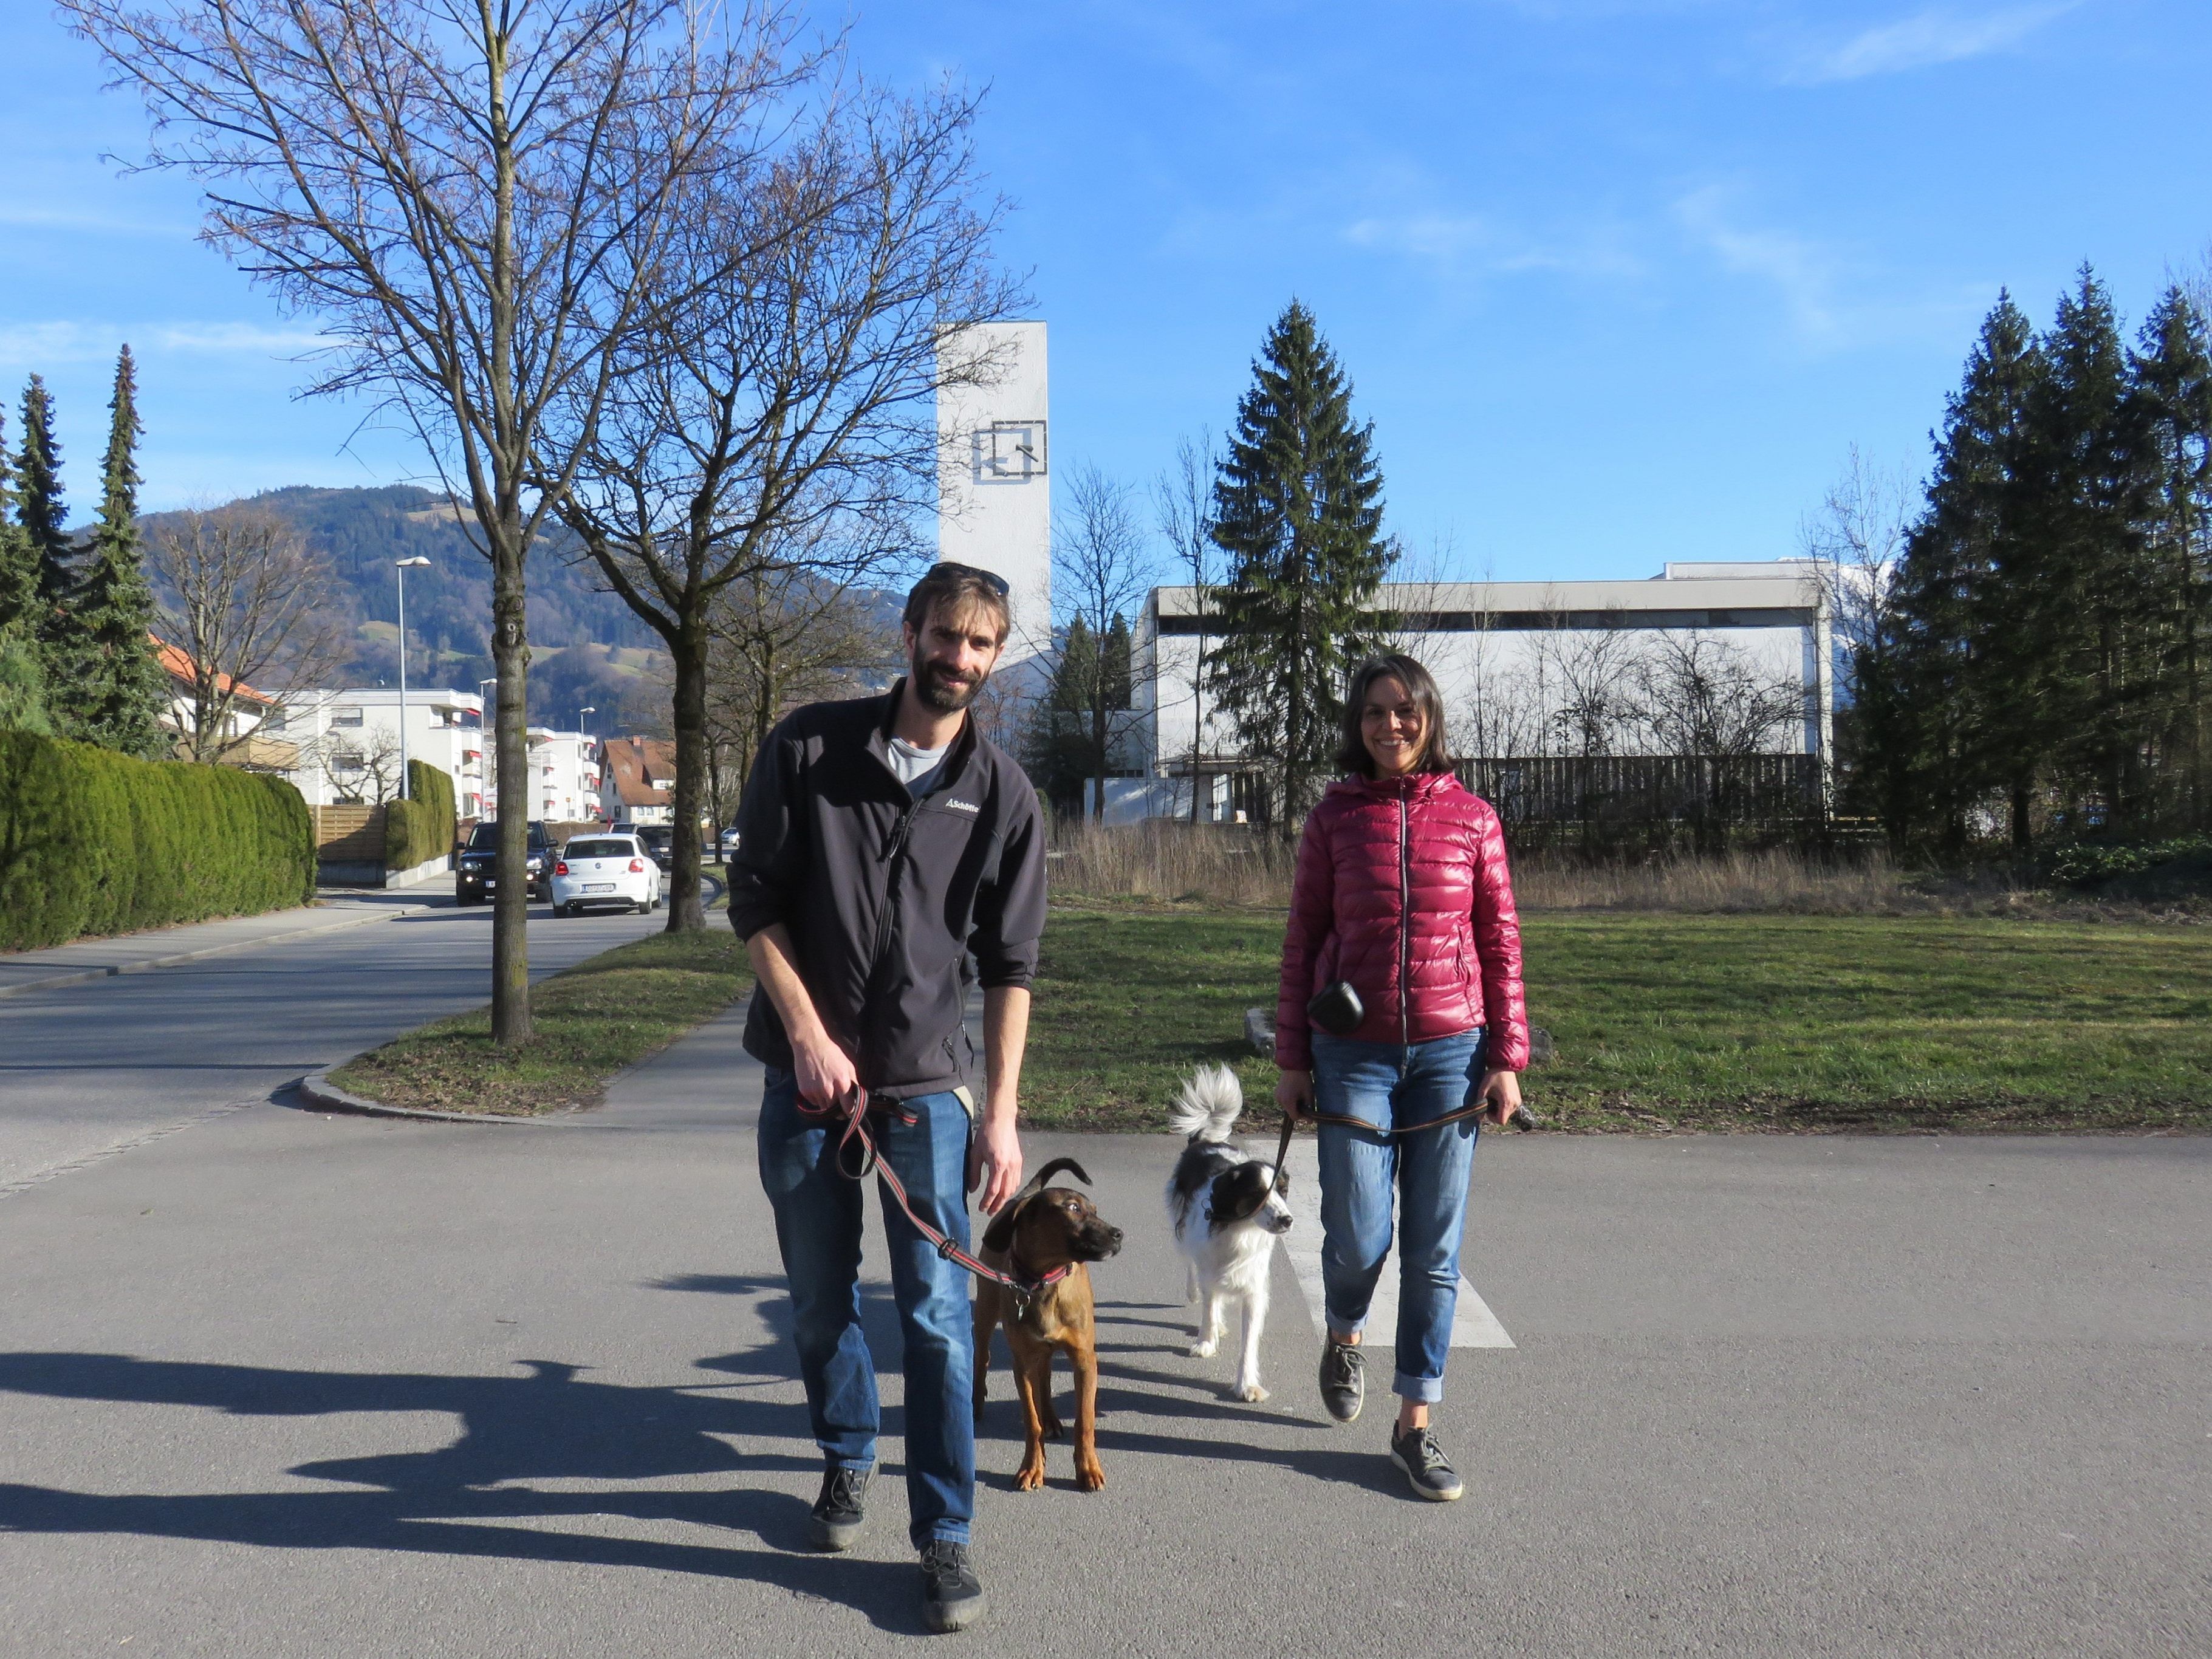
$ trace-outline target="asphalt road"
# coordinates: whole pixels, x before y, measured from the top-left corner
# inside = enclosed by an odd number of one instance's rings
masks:
[[[143,973],[0,999],[0,1194],[270,1095],[310,1070],[340,1061],[426,1020],[489,1000],[491,910],[446,904],[436,909],[337,933]],[[548,905],[532,904],[529,930],[532,972],[538,976],[665,926],[665,913],[554,918]],[[404,897],[420,902],[426,890],[410,890]]]
[[[2212,1140],[1582,1139],[1491,1136],[1478,1156],[1468,1274],[1515,1346],[1455,1352],[1441,1425],[1470,1488],[1458,1505],[1416,1503],[1383,1459],[1384,1401],[1348,1429],[1324,1423],[1310,1383],[1316,1337],[1287,1256],[1279,1260],[1261,1407],[1225,1401],[1231,1360],[1192,1361],[1158,1194],[1175,1146],[1167,1138],[1036,1137],[1030,1155],[1081,1157],[1130,1246],[1102,1269],[1105,1492],[1078,1493],[1060,1446],[1042,1493],[1010,1491],[1019,1446],[1002,1354],[982,1440],[978,1548],[998,1615],[963,1643],[990,1653],[2203,1653],[2212,1650]],[[877,1652],[920,1643],[899,1459],[896,1327],[873,1265],[864,1299],[890,1412],[869,1534],[852,1557],[823,1559],[800,1548],[817,1472],[784,1329],[787,1310],[750,1147],[757,1079],[726,1018],[621,1083],[605,1110],[554,1125],[457,1127],[319,1116],[267,1103],[221,1115],[0,1198],[0,1651],[539,1655]],[[341,1041],[278,1031],[254,1060],[313,1061]]]

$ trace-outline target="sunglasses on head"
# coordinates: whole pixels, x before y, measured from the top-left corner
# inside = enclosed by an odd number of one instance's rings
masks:
[[[975,578],[982,581],[1002,599],[1010,593],[1010,586],[1006,580],[994,572],[952,561],[942,561],[933,567],[931,574],[948,572],[957,575]]]

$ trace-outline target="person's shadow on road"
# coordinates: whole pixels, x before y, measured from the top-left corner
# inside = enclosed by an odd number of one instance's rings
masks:
[[[203,1407],[240,1416],[300,1416],[362,1413],[447,1413],[460,1420],[460,1435],[443,1448],[309,1462],[289,1471],[299,1478],[362,1488],[182,1494],[91,1493],[18,1483],[0,1483],[0,1530],[60,1534],[131,1534],[295,1549],[371,1549],[649,1568],[758,1582],[853,1607],[886,1631],[920,1630],[912,1567],[805,1553],[805,1501],[787,1493],[748,1490],[629,1490],[626,1486],[690,1475],[818,1468],[804,1405],[747,1398],[748,1383],[705,1381],[693,1387],[647,1387],[593,1381],[576,1365],[553,1360],[523,1361],[524,1375],[482,1376],[297,1370],[94,1353],[0,1352],[0,1392],[52,1398]],[[623,1538],[543,1528],[531,1522],[604,1514],[750,1531],[759,1548]],[[742,1453],[727,1441],[784,1442],[792,1452]],[[702,1363],[720,1373],[753,1370],[732,1358]],[[543,1491],[536,1483],[592,1482],[585,1491]]]

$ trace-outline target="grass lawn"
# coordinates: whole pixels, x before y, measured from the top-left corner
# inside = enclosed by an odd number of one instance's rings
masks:
[[[532,989],[535,1041],[517,1054],[501,1051],[491,1043],[489,1006],[424,1025],[348,1064],[332,1075],[339,1087],[391,1105],[528,1116],[599,1102],[606,1079],[686,1033],[750,990],[750,976],[743,946],[726,926],[713,921],[703,932],[653,935],[603,953],[536,983]]]
[[[1550,1125],[1566,1129],[2000,1130],[2212,1128],[2212,928],[1921,917],[1576,913],[1524,918],[1531,1018],[1553,1031],[1559,1058],[1524,1079],[1530,1104]],[[1023,1095],[1035,1121],[1081,1127],[1157,1127],[1176,1081],[1200,1060],[1236,1064],[1253,1108],[1272,1119],[1273,1071],[1242,1042],[1243,1010],[1272,1004],[1282,923],[1279,911],[1057,909],[1046,933]]]

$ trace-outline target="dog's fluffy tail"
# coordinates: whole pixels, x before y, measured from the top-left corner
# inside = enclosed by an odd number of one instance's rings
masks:
[[[1169,1107],[1170,1129],[1197,1142],[1224,1143],[1243,1108],[1241,1085],[1235,1073],[1225,1065],[1199,1067]]]

